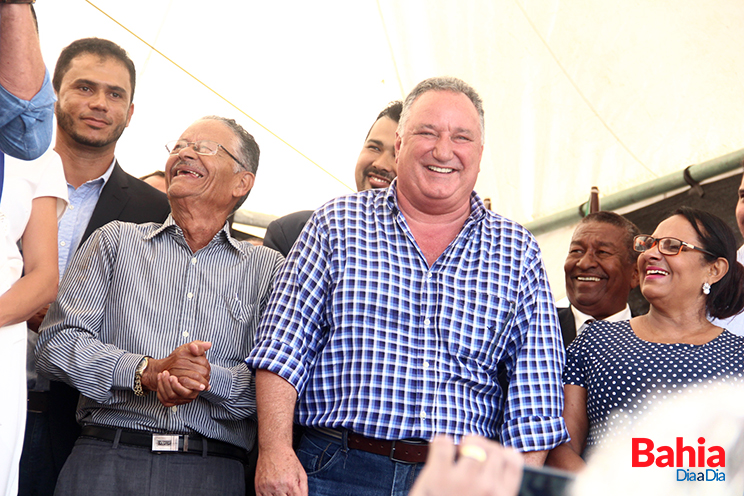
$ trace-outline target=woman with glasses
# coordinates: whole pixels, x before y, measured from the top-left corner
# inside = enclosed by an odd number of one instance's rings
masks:
[[[718,383],[744,383],[744,339],[710,323],[707,317],[726,318],[740,312],[744,306],[744,267],[736,261],[736,238],[726,223],[714,215],[694,209],[682,208],[660,223],[653,234],[635,236],[634,247],[639,253],[640,289],[650,305],[649,313],[623,322],[596,321],[577,337],[568,348],[563,380],[565,395],[564,417],[571,437],[570,441],[552,450],[546,464],[577,472],[586,466],[584,460],[591,451],[614,437],[632,432],[627,430],[637,420],[658,407],[659,403],[688,391],[715,388]]]

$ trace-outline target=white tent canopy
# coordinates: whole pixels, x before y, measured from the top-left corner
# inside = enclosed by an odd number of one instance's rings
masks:
[[[134,116],[116,151],[124,169],[137,176],[162,168],[167,158],[163,143],[176,138],[194,119],[211,113],[235,118],[256,136],[262,151],[256,186],[243,208],[274,215],[315,208],[332,197],[354,191],[353,168],[364,137],[376,114],[391,100],[403,98],[418,81],[434,75],[453,75],[468,81],[483,95],[486,112],[486,144],[477,190],[484,197],[491,197],[495,211],[524,223],[584,203],[593,184],[607,195],[744,147],[744,54],[739,37],[744,20],[744,2],[729,0],[634,0],[612,1],[562,0],[389,0],[260,2],[171,0],[68,0],[37,2],[43,53],[51,71],[60,49],[79,37],[97,36],[112,39],[129,51],[138,69]],[[556,297],[563,294],[562,267],[571,227],[540,237]]]

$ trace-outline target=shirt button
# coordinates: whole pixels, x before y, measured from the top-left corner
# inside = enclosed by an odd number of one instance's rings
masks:
[[[172,405],[171,410],[173,413],[177,413],[178,408],[177,406],[173,406]]]
[[[64,247],[65,245],[66,247],[66,242],[64,241],[62,241],[61,240],[60,245]]]
[[[427,273],[427,279],[431,279],[433,277],[432,273],[428,272],[430,273]]]
[[[426,412],[422,410],[420,414],[421,415],[419,415],[422,420],[425,419],[426,419]]]
[[[182,334],[183,337],[188,337],[189,335],[188,331],[184,331]]]
[[[430,318],[429,320],[428,318],[424,320],[425,325],[429,325],[430,323]]]
[[[187,295],[188,299],[192,299],[193,298],[193,294],[192,292],[188,292]]]
[[[194,265],[196,265],[197,261],[196,257],[193,257],[191,260],[191,264]]]
[[[430,367],[430,363],[428,361],[424,361],[423,364],[424,369],[428,369]]]
[[[74,209],[74,205],[69,205],[69,209],[72,210]]]

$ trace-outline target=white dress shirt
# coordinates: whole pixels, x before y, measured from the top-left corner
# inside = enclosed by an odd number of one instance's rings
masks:
[[[572,305],[570,307],[573,314],[576,327],[576,335],[578,336],[586,327],[591,322],[586,322],[588,321],[598,320],[591,316],[582,312]],[[632,319],[631,311],[627,302],[625,308],[619,312],[601,320],[613,322],[628,320]]]

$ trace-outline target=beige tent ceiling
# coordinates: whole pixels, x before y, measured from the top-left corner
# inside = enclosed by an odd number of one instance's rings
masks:
[[[293,1],[95,0],[41,1],[37,5],[45,61],[52,67],[61,48],[79,37],[98,36],[116,41],[129,51],[138,69],[134,117],[116,152],[125,169],[137,176],[162,167],[167,156],[162,144],[177,137],[194,119],[210,113],[234,117],[255,135],[263,151],[256,186],[244,209],[276,215],[314,208],[331,198],[354,190],[353,167],[364,136],[377,112],[390,100],[401,98],[420,80],[435,75],[456,75],[471,83],[484,97],[486,112],[486,145],[477,191],[492,200],[496,211],[524,223],[585,202],[592,184],[609,194],[744,147],[744,52],[741,48],[744,4],[741,0],[463,0]],[[543,244],[555,293],[562,294],[561,268],[567,242],[564,234]]]

